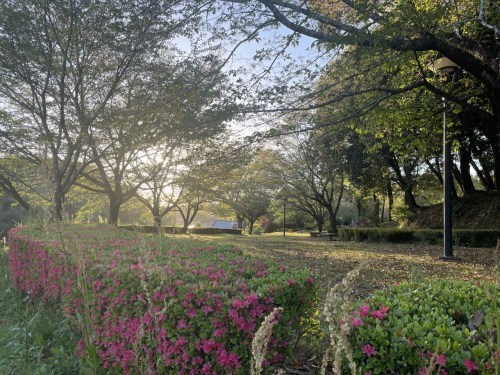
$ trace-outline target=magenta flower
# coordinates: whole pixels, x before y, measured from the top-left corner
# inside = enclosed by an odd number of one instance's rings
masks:
[[[467,372],[470,373],[474,372],[479,370],[479,368],[476,364],[476,363],[472,361],[468,358],[467,358],[464,363],[464,365],[467,369]]]
[[[368,357],[373,356],[375,356],[377,353],[374,347],[370,344],[367,344],[362,347],[362,353],[368,356]]]
[[[436,359],[436,363],[441,366],[445,366],[446,364],[446,358],[445,354],[441,354],[439,355],[438,355]]]
[[[359,308],[359,313],[360,317],[366,317],[368,314],[370,310],[370,307],[368,305],[364,305]]]
[[[375,318],[381,320],[384,318],[388,310],[388,308],[387,307],[383,307],[383,308],[373,311],[371,315]]]
[[[351,321],[352,326],[356,327],[356,328],[362,325],[363,325],[363,321],[359,318],[355,317],[357,318],[353,318]]]
[[[421,367],[419,370],[418,375],[427,375],[427,368],[425,367]]]

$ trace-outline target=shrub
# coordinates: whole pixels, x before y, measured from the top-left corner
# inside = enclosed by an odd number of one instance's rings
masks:
[[[498,326],[498,307],[494,304],[500,299],[500,293],[491,284],[477,285],[461,282],[441,280],[420,284],[406,283],[388,290],[376,292],[371,299],[360,304],[351,314],[351,326],[350,343],[355,361],[360,365],[363,374],[386,374],[393,373],[416,374],[426,373],[425,368],[437,367],[439,374],[493,373],[498,360],[498,343],[495,330]]]
[[[338,228],[339,240],[349,241],[353,240],[357,242],[367,241],[368,242],[387,242],[400,243],[423,242],[429,244],[442,244],[443,238],[443,234],[442,230],[422,230],[400,229],[378,228]],[[454,229],[452,233],[453,237],[453,243],[458,246],[475,247],[492,247],[496,245],[497,239],[500,239],[500,230],[476,230]]]
[[[111,230],[104,236],[99,236],[99,230],[89,229],[76,243],[70,254],[63,251],[60,242],[35,240],[37,232],[28,236],[21,230],[11,231],[11,271],[17,286],[32,294],[52,299],[62,296],[65,312],[79,322],[82,331],[81,354],[99,359],[100,365],[112,373],[190,373],[194,374],[245,373],[250,364],[251,344],[253,336],[266,315],[278,307],[284,308],[270,340],[266,365],[282,360],[291,349],[290,341],[307,330],[316,308],[316,287],[313,279],[308,271],[288,271],[283,267],[244,257],[240,250],[229,247],[213,247],[194,240],[159,239],[155,242],[136,233]],[[46,281],[51,268],[61,265],[60,286],[54,277]]]

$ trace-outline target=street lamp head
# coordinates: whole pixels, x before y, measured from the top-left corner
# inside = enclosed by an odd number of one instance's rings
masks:
[[[433,61],[432,68],[433,72],[436,73],[447,74],[455,72],[459,67],[458,65],[448,58],[446,57],[442,57]]]

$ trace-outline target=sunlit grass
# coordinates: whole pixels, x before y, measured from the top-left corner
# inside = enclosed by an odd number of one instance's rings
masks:
[[[325,290],[339,281],[351,270],[362,262],[366,263],[353,293],[360,296],[365,296],[374,290],[413,278],[445,278],[472,281],[495,280],[496,274],[494,248],[474,248],[454,247],[457,261],[444,261],[439,258],[443,251],[441,245],[360,243],[339,241],[330,241],[324,238],[311,238],[308,233],[287,233],[284,237],[281,232],[257,236],[205,235],[199,237],[208,241],[230,243],[239,247],[248,255],[261,257],[280,262],[295,268],[310,268],[317,272],[319,282]]]

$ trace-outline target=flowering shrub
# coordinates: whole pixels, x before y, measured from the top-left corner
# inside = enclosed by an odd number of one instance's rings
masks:
[[[355,361],[360,365],[363,374],[384,374],[395,373],[418,374],[442,374],[495,373],[495,366],[499,366],[500,353],[495,328],[498,324],[499,315],[494,300],[500,300],[499,292],[490,285],[473,285],[469,283],[450,281],[433,281],[426,283],[406,283],[388,290],[376,292],[372,298],[359,305],[351,314],[351,327],[349,339]]]
[[[284,308],[276,317],[278,321],[270,338],[264,366],[282,360],[289,351],[291,340],[306,331],[316,309],[316,284],[308,271],[288,271],[283,267],[244,257],[238,249],[227,247],[215,247],[189,240],[168,240],[148,241],[153,238],[111,230],[101,232],[92,228],[79,234],[76,247],[66,252],[58,241],[36,240],[40,233],[19,229],[10,231],[10,268],[15,285],[33,295],[52,300],[62,298],[65,313],[81,321],[87,315],[91,323],[83,337],[92,337],[92,343],[82,339],[80,350],[83,356],[95,352],[102,366],[110,372],[125,373],[231,374],[247,373],[250,364],[252,339],[266,315],[278,307]]]

